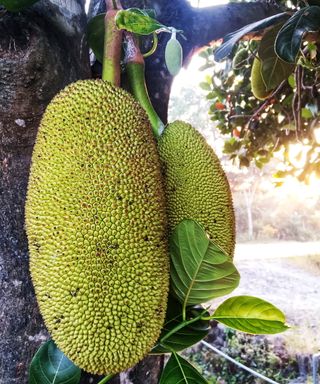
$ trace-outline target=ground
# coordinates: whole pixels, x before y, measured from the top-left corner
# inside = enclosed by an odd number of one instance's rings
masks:
[[[286,314],[288,323],[292,328],[283,334],[288,343],[288,347],[296,352],[311,354],[318,352],[320,348],[320,329],[319,324],[320,302],[319,298],[320,290],[319,278],[320,274],[320,242],[309,242],[305,243],[291,242],[283,243],[251,244],[241,244],[237,246],[235,262],[241,276],[240,286],[233,292],[233,295],[247,294],[257,296],[273,303]]]

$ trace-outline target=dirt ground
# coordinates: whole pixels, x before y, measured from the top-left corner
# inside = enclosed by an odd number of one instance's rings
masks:
[[[287,315],[287,322],[292,328],[283,334],[289,349],[297,353],[313,354],[320,351],[320,242],[303,243],[288,242],[284,243],[250,244],[238,244],[234,260],[241,276],[240,286],[230,295],[248,295],[257,296],[271,302],[282,310]],[[313,258],[309,255],[318,255]]]

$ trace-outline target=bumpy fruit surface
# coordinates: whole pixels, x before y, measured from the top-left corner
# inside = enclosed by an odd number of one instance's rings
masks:
[[[160,165],[157,149],[146,114],[128,93],[100,80],[84,80],[70,85],[57,95],[49,105],[42,120],[33,155],[26,207],[26,225],[31,258],[30,268],[40,309],[50,333],[60,349],[77,365],[87,371],[102,374],[119,372],[135,364],[147,354],[158,338],[165,316],[169,278],[166,236],[166,210],[162,185]]]
[[[193,219],[203,226],[210,238],[232,258],[234,253],[235,237],[235,220],[231,194],[228,182],[219,160],[213,150],[206,142],[199,132],[190,125],[181,121],[177,121],[168,125],[160,139],[158,145],[163,167],[164,178],[166,182],[167,209],[169,224],[171,231],[182,219]]]
[[[260,59],[256,58],[255,58],[253,62],[252,68],[251,71],[251,86],[253,95],[258,99],[263,100],[267,98],[272,92],[272,91],[266,89],[266,86],[261,73],[261,63]]]

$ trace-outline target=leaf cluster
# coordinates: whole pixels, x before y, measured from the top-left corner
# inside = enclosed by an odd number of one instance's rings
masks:
[[[229,136],[225,143],[224,152],[241,166],[248,166],[253,163],[260,169],[275,156],[283,161],[283,172],[278,172],[275,176],[281,179],[288,175],[292,175],[307,183],[312,174],[320,176],[319,137],[319,122],[320,92],[319,72],[320,58],[319,53],[320,3],[312,2],[304,2],[304,6],[295,9],[296,12],[288,11],[248,25],[226,36],[220,46],[211,47],[200,54],[206,61],[201,69],[212,68],[212,75],[199,85],[208,92],[206,97],[212,102],[209,111],[212,121],[215,121],[220,132]],[[260,61],[260,73],[267,97],[263,100],[259,100],[252,95],[251,73],[254,59]],[[290,153],[290,148],[293,143],[301,143],[301,150],[294,159]],[[241,40],[246,36],[255,37],[248,41]],[[224,65],[216,65],[216,61],[224,61]],[[305,156],[303,164],[298,159]]]

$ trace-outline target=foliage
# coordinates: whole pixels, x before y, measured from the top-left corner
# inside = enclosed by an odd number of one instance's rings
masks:
[[[287,350],[283,341],[277,340],[270,340],[263,336],[254,336],[236,332],[229,328],[225,328],[220,326],[213,326],[211,334],[212,344],[219,349],[241,363],[253,368],[258,372],[282,384],[284,384],[298,376],[298,368],[295,360],[295,356],[291,356]],[[190,349],[185,352],[185,356],[199,369],[210,384],[255,384],[261,382],[249,373],[241,369],[204,347],[194,349]]]
[[[0,6],[4,6],[5,9],[11,12],[17,12],[21,11],[37,2],[38,0],[0,0]]]
[[[175,353],[173,353],[166,365],[162,373],[159,384],[174,384],[178,383],[195,384],[207,384],[207,382],[191,364],[183,358]]]
[[[56,346],[53,341],[50,340],[41,346],[33,358],[30,366],[29,375],[29,384],[79,384],[81,373],[81,369],[74,365]]]
[[[270,303],[268,303],[261,299],[250,296],[235,296],[237,297],[232,297],[223,302],[215,311],[211,318],[216,320],[234,329],[236,329],[250,333],[257,334],[269,333],[270,334],[282,332],[288,328],[284,323],[285,319],[283,313]]]
[[[320,25],[318,15],[320,11],[319,4],[302,7],[300,2],[299,6],[289,19],[281,20],[281,14],[270,22],[270,18],[252,24],[226,36],[221,46],[210,47],[200,54],[206,61],[202,68],[206,69],[212,67],[212,76],[208,76],[201,86],[207,93],[207,98],[211,103],[209,111],[212,121],[216,122],[221,133],[229,135],[224,147],[224,152],[241,166],[249,166],[252,162],[260,169],[274,157],[281,159],[284,165],[283,171],[276,173],[280,184],[285,175],[293,175],[301,181],[309,181],[311,175],[320,176],[320,164],[318,128],[319,128],[320,85],[318,68],[320,64],[318,36]],[[252,63],[256,56],[261,62],[261,74],[267,89],[271,90],[271,95],[262,101],[256,99],[252,94],[250,81]],[[270,26],[262,31],[261,41],[254,40],[237,42],[250,31],[259,31],[265,24]],[[301,143],[301,149],[296,158],[305,157],[305,161],[301,164],[289,157],[291,143]],[[213,56],[219,60],[225,59],[224,65],[216,65]],[[234,61],[241,51],[242,59],[239,63]]]
[[[234,297],[227,300],[219,306],[210,317],[206,310],[200,311],[193,307],[211,299],[212,295],[207,293],[199,295],[192,293],[195,288],[200,292],[207,287],[206,282],[210,276],[212,263],[218,266],[226,262],[227,258],[208,238],[201,226],[192,220],[184,220],[176,226],[170,239],[170,252],[173,268],[171,268],[171,295],[180,301],[182,311],[181,322],[173,327],[166,324],[155,349],[171,351],[173,355],[164,370],[162,378],[168,378],[168,370],[179,373],[182,368],[177,353],[181,348],[182,340],[186,336],[181,333],[181,342],[179,333],[183,328],[185,333],[189,326],[198,322],[212,318],[223,322],[228,321],[228,325],[246,332],[255,333],[275,333],[274,326],[279,333],[287,328],[284,323],[285,319],[283,313],[269,303],[254,297]],[[181,379],[181,383],[186,383],[190,380],[199,381],[196,371],[186,366],[189,376],[187,381],[186,377]],[[229,292],[237,286],[233,278],[224,280],[224,289]],[[196,312],[191,318],[186,315],[192,308]],[[170,346],[166,341],[175,336],[174,343]],[[224,271],[217,271],[217,278]],[[189,296],[193,296],[190,303]],[[225,320],[232,317],[232,321]],[[169,306],[168,312],[172,311]],[[236,271],[234,267],[232,274]],[[263,314],[266,310],[267,316]],[[229,260],[227,264],[232,264]],[[170,325],[170,321],[165,323]],[[191,335],[195,332],[191,330]],[[176,320],[180,317],[176,316]]]

